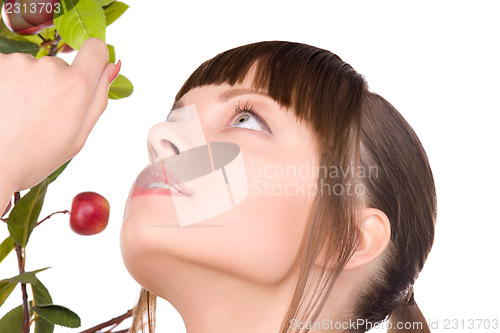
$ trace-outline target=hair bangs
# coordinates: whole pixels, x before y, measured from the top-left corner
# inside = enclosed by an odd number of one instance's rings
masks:
[[[364,80],[359,74],[357,82],[349,82],[348,78],[352,78],[353,69],[332,52],[304,44],[276,41],[269,41],[244,45],[219,54],[198,67],[182,86],[175,99],[177,101],[191,89],[206,85],[228,84],[232,86],[243,82],[251,69],[255,68],[255,74],[252,81],[252,88],[264,92],[272,98],[281,106],[287,109],[291,107],[298,119],[310,122],[313,126],[316,133],[323,136],[334,128],[345,128],[345,122],[346,118],[331,116],[337,114],[343,115],[345,112],[325,112],[332,108],[343,108],[359,104],[359,96],[353,96],[351,91],[359,91],[364,85]]]

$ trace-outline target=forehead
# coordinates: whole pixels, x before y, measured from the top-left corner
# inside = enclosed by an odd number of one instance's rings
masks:
[[[255,62],[249,69],[245,76],[245,78],[242,83],[241,86],[245,87],[250,88],[254,86],[254,80],[256,75],[257,69],[259,65],[258,62]]]
[[[188,102],[193,96],[202,91],[210,90],[207,94],[212,97],[216,98],[217,101],[222,103],[236,96],[246,94],[253,94],[265,96],[271,98],[267,93],[267,92],[255,87],[254,81],[256,70],[256,63],[249,70],[245,76],[244,80],[240,83],[236,83],[232,86],[226,83],[201,86],[193,88],[187,92],[173,104],[172,109],[173,110],[186,106]]]
[[[262,93],[266,92],[261,88],[254,88],[258,85],[254,81],[256,74],[258,66],[258,61],[255,61],[250,67],[248,71],[245,74],[243,81],[237,82],[233,85],[228,84],[227,82],[223,83],[213,83],[205,85],[197,86],[193,87],[186,91],[184,93],[181,97],[177,96],[178,99],[175,101],[174,106],[178,107],[178,106],[183,104],[177,101],[181,101],[185,95],[189,94],[193,90],[206,86],[219,86],[228,88],[232,87],[236,88],[253,89],[258,91]],[[175,107],[171,108],[174,109]]]

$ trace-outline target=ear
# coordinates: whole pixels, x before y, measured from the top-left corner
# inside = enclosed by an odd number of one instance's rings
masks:
[[[376,259],[386,248],[389,243],[391,233],[390,222],[385,213],[378,209],[372,208],[364,208],[363,212],[363,216],[357,227],[359,233],[358,242],[358,246],[349,262],[346,265],[345,270],[353,269],[364,265]]]

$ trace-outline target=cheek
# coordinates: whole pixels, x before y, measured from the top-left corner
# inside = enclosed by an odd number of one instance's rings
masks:
[[[234,255],[228,260],[226,269],[232,269],[240,275],[261,283],[274,284],[286,278],[294,268],[301,248],[305,231],[308,225],[309,206],[302,196],[276,196],[262,193],[258,195],[249,194],[245,201],[225,216],[230,225],[232,241],[225,250]]]
[[[256,273],[255,279],[267,279],[267,283],[275,283],[287,277],[292,269],[296,268],[297,260],[303,248],[306,233],[308,229],[315,197],[316,179],[307,175],[303,177],[294,177],[289,174],[272,172],[272,170],[294,169],[297,165],[293,159],[284,164],[274,164],[273,160],[269,158],[268,163],[247,163],[247,169],[249,193],[247,198],[232,213],[236,215],[232,225],[238,234],[239,243],[237,247],[238,251],[250,265],[240,267],[249,276]]]

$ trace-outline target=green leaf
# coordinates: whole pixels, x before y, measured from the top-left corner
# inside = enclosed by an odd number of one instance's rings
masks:
[[[67,161],[67,162],[62,165],[50,175],[46,178],[49,180],[49,184],[56,180],[58,176],[62,173],[71,161],[71,159]]]
[[[115,61],[115,50],[113,46],[108,44],[107,47],[108,47],[109,57],[109,63],[114,63]]]
[[[13,34],[13,36],[12,37],[4,36],[7,38],[12,39],[10,40],[21,41],[30,42],[36,44],[40,46],[42,43],[43,42],[41,38],[37,35],[23,35]]]
[[[23,318],[24,318],[22,305],[21,305],[9,311],[6,315],[5,313],[4,317],[0,321],[0,333],[22,333],[23,329]]]
[[[35,59],[38,59],[44,56],[48,56],[50,52],[49,49],[45,48],[46,47],[41,47],[35,57],[37,58]]]
[[[38,278],[37,283],[31,285],[32,288],[34,301],[33,302],[35,305],[40,304],[52,304],[52,299],[48,290]],[[43,317],[38,317],[36,320],[35,333],[52,333],[54,330],[54,324],[47,321]]]
[[[14,248],[15,246],[15,242],[9,235],[0,245],[0,264],[6,256],[7,257]]]
[[[118,19],[129,7],[129,6],[122,2],[118,1],[115,1],[103,8],[104,10],[105,15],[106,19],[106,25],[108,26]]]
[[[35,333],[53,333],[54,331],[54,325],[43,318],[42,317],[38,317],[35,321]]]
[[[61,36],[73,49],[78,50],[82,45],[84,41],[90,38],[95,37],[105,41],[106,31],[106,19],[104,11],[100,5],[93,0],[61,0],[61,12],[54,15],[54,23],[57,30]]]
[[[131,95],[133,91],[133,86],[131,82],[124,76],[120,74],[111,85],[108,94],[108,98],[113,99],[119,99],[127,97]]]
[[[18,283],[27,283],[31,284],[34,292],[40,300],[38,302],[45,303],[51,303],[52,301],[48,292],[44,286],[39,281],[36,277],[35,274],[49,268],[45,268],[34,271],[23,273],[8,279],[0,280],[0,307],[12,292]]]
[[[31,284],[33,291],[34,296],[36,300],[41,303],[52,303],[52,300],[48,291],[42,283],[36,278],[35,274],[45,270],[49,268],[45,268],[34,271],[23,273],[8,279],[0,280],[0,307],[12,292],[17,284],[20,283]]]
[[[108,5],[114,1],[116,0],[95,0],[97,3],[103,7]]]
[[[38,278],[35,279],[37,279],[36,283],[31,285],[32,287],[33,294],[35,306],[37,304],[52,304],[52,299],[48,290],[47,289]]]
[[[37,54],[40,47],[36,44],[30,42],[24,41],[13,40],[0,36],[0,52],[5,54],[16,53],[14,52],[25,53],[30,54],[34,56]]]
[[[37,305],[33,307],[33,311],[35,311],[38,315],[46,320],[51,323],[66,327],[75,328],[80,327],[81,321],[78,315],[72,311],[65,307],[59,305],[49,304],[44,304],[42,305]]]
[[[35,275],[36,274],[40,272],[48,269],[50,267],[46,267],[46,268],[35,270],[36,271],[27,272],[20,274],[11,278],[0,280],[0,282],[8,282],[17,284],[18,283],[23,283],[27,284],[28,283],[34,285],[38,282],[38,280]]]
[[[41,183],[34,187],[16,203],[7,220],[10,235],[21,247],[25,247],[28,241],[30,235],[37,223],[37,220],[41,211],[46,193],[49,180],[45,179]]]
[[[55,37],[56,28],[55,27],[51,27],[43,30],[40,34],[41,35],[47,40],[53,40]]]
[[[17,284],[18,283],[6,282],[0,282],[0,306],[2,305],[15,288]]]

